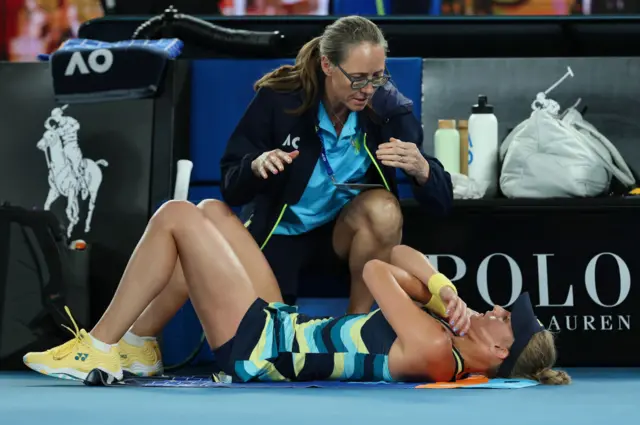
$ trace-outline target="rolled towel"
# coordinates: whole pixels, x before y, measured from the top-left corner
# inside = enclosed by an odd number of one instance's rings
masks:
[[[176,39],[144,40],[128,40],[110,43],[84,39],[72,39],[64,43],[58,50],[48,57],[41,59],[50,61],[53,81],[55,100],[61,103],[77,103],[98,102],[112,100],[137,99],[153,97],[161,85],[167,62],[178,57],[183,49],[183,41]]]

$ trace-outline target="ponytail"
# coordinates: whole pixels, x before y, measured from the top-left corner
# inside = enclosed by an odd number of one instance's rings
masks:
[[[555,370],[550,368],[546,368],[533,375],[535,379],[539,382],[544,385],[567,385],[571,383],[571,378],[565,371],[559,370]]]
[[[325,55],[331,64],[339,64],[346,60],[351,48],[362,43],[368,43],[381,46],[387,51],[387,43],[381,31],[374,23],[367,19],[359,16],[349,16],[340,18],[325,28],[322,35],[311,40],[301,48],[296,58],[295,64],[283,66],[265,75],[254,84],[255,91],[264,86],[278,92],[289,92],[302,91],[303,103],[299,108],[287,112],[299,115],[307,111],[316,102],[322,88],[321,57]]]
[[[289,92],[299,90],[303,90],[303,104],[298,108],[292,111],[293,114],[300,115],[310,108],[314,103],[320,88],[318,77],[321,56],[320,51],[320,44],[322,36],[313,39],[305,44],[300,50],[298,54],[294,65],[286,65],[282,66],[277,69],[266,74],[255,83],[254,87],[255,91],[262,87],[267,87],[276,91]]]
[[[544,385],[566,385],[571,383],[571,377],[564,371],[552,369],[556,361],[557,353],[553,334],[549,331],[537,332],[530,340],[518,358],[509,377],[513,378],[528,379],[535,380]]]

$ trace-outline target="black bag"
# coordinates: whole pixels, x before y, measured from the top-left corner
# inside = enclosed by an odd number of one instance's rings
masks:
[[[79,327],[88,324],[89,314],[88,269],[88,250],[78,251],[69,249],[64,229],[51,211],[31,210],[4,204],[0,208],[0,370],[23,369],[22,356],[29,351],[43,351],[71,339],[72,335],[59,325],[66,324],[71,327],[70,321],[64,310],[65,304],[70,308]]]

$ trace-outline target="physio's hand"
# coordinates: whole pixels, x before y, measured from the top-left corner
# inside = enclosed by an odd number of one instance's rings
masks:
[[[415,143],[404,142],[394,138],[390,138],[390,142],[380,144],[376,153],[376,155],[383,165],[402,169],[415,179],[421,186],[428,180],[430,172],[430,167],[428,162],[424,157]]]
[[[285,152],[279,149],[276,149],[271,151],[265,152],[255,159],[251,164],[251,168],[254,174],[267,180],[269,173],[275,174],[284,171],[285,164],[291,164],[293,160],[299,156],[299,151],[297,150],[290,153]]]
[[[470,324],[470,315],[468,311],[466,303],[460,298],[452,288],[445,286],[440,291],[440,296],[442,300],[447,306],[447,320],[457,334],[461,336],[465,335],[468,331]]]

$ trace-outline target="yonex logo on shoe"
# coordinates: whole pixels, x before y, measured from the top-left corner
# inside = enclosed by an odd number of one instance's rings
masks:
[[[85,361],[88,357],[88,353],[77,353],[75,357],[75,360]]]

